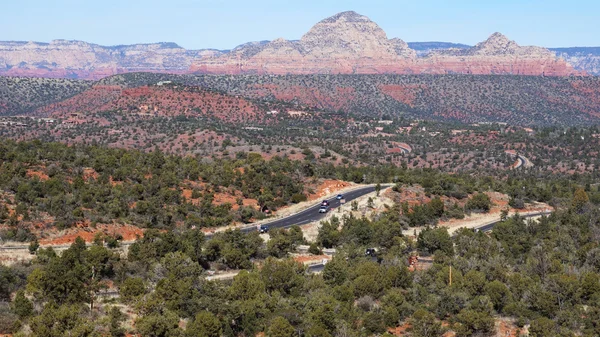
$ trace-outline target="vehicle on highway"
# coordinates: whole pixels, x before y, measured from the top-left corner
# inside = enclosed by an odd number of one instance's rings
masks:
[[[365,256],[367,256],[376,257],[379,250],[377,249],[379,248],[367,248],[365,251]]]
[[[261,225],[259,228],[259,233],[267,233],[269,228],[267,228],[269,227],[265,225]]]
[[[322,205],[319,210],[319,213],[327,213],[329,209],[329,207],[325,205]]]
[[[336,197],[337,201],[338,200],[344,199],[344,196],[342,194],[338,194]]]
[[[323,200],[321,204],[321,206],[329,206],[330,204],[328,200]]]

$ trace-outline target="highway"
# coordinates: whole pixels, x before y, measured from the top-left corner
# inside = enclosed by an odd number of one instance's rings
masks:
[[[301,225],[321,220],[327,215],[324,213],[319,213],[319,210],[322,199],[318,203],[298,213],[286,217],[261,224],[268,227],[269,229],[278,228],[286,228],[295,225]],[[347,204],[353,200],[375,191],[375,186],[368,186],[366,187],[360,188],[344,193],[344,198]],[[329,212],[333,211],[341,205],[339,200],[334,197],[327,200],[330,202],[330,208]],[[257,225],[253,225],[255,226],[242,228],[241,231],[246,233],[257,230]],[[382,186],[382,189],[387,188],[387,186]]]
[[[494,221],[493,221],[483,225],[476,227],[472,228],[483,232],[488,232],[492,230],[495,225],[502,221],[499,219]],[[552,211],[539,211],[541,212],[532,213],[521,215],[521,217],[525,218],[538,217],[536,216],[548,215],[552,213]]]
[[[320,220],[324,218],[326,214],[318,212],[322,201],[321,199],[316,204],[304,210],[292,215],[280,219],[276,219],[268,222],[260,223],[260,225],[266,225],[269,229],[278,228],[287,228],[296,225],[301,225]],[[349,191],[343,194],[346,202],[348,203],[360,197],[375,191],[375,186],[367,186]],[[0,251],[5,250],[20,250],[27,249],[29,245],[19,244],[6,246],[0,244]],[[338,201],[335,197],[328,199],[330,203],[330,212],[337,208],[341,205],[339,200]],[[258,224],[255,224],[248,227],[241,228],[240,230],[245,233],[256,231]],[[70,243],[69,244],[52,247],[56,249],[66,249],[70,247]],[[121,242],[120,246],[127,246],[133,243],[133,241],[129,242]],[[209,239],[214,235],[212,234],[206,234],[206,238]],[[389,187],[391,185],[382,185],[382,190]]]

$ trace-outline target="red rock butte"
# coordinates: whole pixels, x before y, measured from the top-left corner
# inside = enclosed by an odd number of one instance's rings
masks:
[[[367,17],[349,10],[327,18],[314,25],[299,41],[289,41],[282,38],[271,41],[246,43],[229,51],[207,50],[187,50],[173,43],[144,44],[125,46],[105,47],[84,42],[57,40],[47,43],[21,42],[0,42],[0,75],[54,77],[68,77],[96,79],[119,73],[146,71],[150,72],[210,74],[441,74],[495,74],[563,76],[583,74],[553,52],[541,47],[521,46],[497,32],[472,48],[436,50],[420,56],[402,40],[398,38],[389,39],[381,28]]]

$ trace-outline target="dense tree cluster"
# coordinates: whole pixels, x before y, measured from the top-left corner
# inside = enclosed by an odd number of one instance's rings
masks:
[[[33,78],[23,77],[21,78],[0,76],[0,115],[15,115],[19,114],[30,113],[36,108],[57,102],[80,93],[90,87],[94,83],[90,81],[77,80],[69,79]]]
[[[120,336],[128,329],[123,326],[125,317],[118,307],[103,304],[90,311],[104,282],[110,280],[119,286],[120,300],[136,312],[135,331],[145,336],[247,336],[262,332],[270,336],[332,336],[342,333],[354,336],[385,333],[386,329],[410,322],[413,336],[436,336],[450,328],[459,336],[484,336],[494,332],[496,317],[513,317],[520,328],[529,323],[530,336],[594,336],[600,333],[597,323],[600,318],[600,269],[597,234],[600,230],[599,212],[588,207],[581,211],[571,208],[533,222],[516,215],[497,225],[491,235],[464,229],[452,237],[443,229],[429,229],[420,233],[415,243],[398,232],[381,235],[396,220],[389,214],[376,221],[349,218],[325,224],[322,233],[339,224],[339,236],[332,246],[337,248],[337,254],[325,267],[322,274],[309,274],[302,265],[290,259],[277,259],[280,253],[254,235],[245,236],[238,232],[228,232],[207,242],[197,230],[163,233],[150,231],[131,248],[127,257],[121,258],[109,249],[97,244],[87,247],[80,239],[59,256],[51,250],[41,249],[31,269],[3,267],[0,285],[6,302],[9,293],[16,292],[0,326],[5,331],[15,331],[27,324],[33,336],[58,336],[63,335],[90,336],[105,335]],[[234,261],[263,259],[259,268],[235,265],[251,269],[239,273],[231,283],[205,280],[204,267],[214,263],[216,250],[221,250],[224,263],[230,263],[226,256],[239,255]],[[433,264],[424,270],[408,271],[406,260],[414,249],[435,255]],[[364,256],[364,248],[378,246],[377,256]],[[279,239],[296,236],[295,230],[275,234]],[[183,318],[187,323],[184,329],[180,323]]]
[[[236,159],[207,159],[200,157],[179,157],[165,154],[158,150],[149,153],[89,146],[67,146],[54,143],[1,141],[0,146],[0,188],[8,196],[0,206],[0,218],[10,226],[2,232],[2,238],[28,242],[35,238],[28,232],[27,222],[44,219],[48,214],[55,220],[48,225],[65,228],[85,219],[90,219],[92,223],[129,222],[142,227],[163,229],[174,228],[179,222],[189,227],[210,227],[227,225],[234,221],[247,222],[262,216],[259,210],[243,206],[234,211],[231,204],[214,204],[214,195],[219,192],[240,193],[243,197],[257,200],[260,210],[273,209],[304,200],[308,191],[305,186],[307,181],[322,178],[330,178],[361,183],[396,182],[398,191],[405,185],[418,184],[424,187],[428,197],[443,196],[460,199],[474,195],[467,203],[466,211],[488,211],[490,206],[489,198],[485,194],[476,192],[497,191],[508,193],[515,208],[524,202],[539,201],[560,205],[579,187],[580,191],[575,203],[600,202],[598,187],[591,184],[593,177],[584,174],[573,177],[553,176],[549,179],[539,179],[534,175],[510,176],[506,179],[496,179],[486,176],[476,177],[466,174],[447,174],[431,169],[408,169],[391,165],[365,166],[336,165],[314,161],[296,161],[277,156],[266,162],[258,153],[240,153]],[[463,217],[463,210],[455,205],[444,206],[437,197],[430,203],[413,207],[401,206],[410,226],[434,224],[439,217]],[[192,200],[182,197],[185,187],[192,189]],[[582,191],[588,199],[581,199]]]
[[[55,225],[68,226],[70,220],[86,218],[133,222],[148,228],[142,237],[128,247],[127,255],[120,255],[114,238],[97,238],[89,247],[79,238],[66,251],[58,253],[33,241],[29,250],[36,255],[32,263],[0,268],[0,332],[17,332],[37,336],[121,336],[128,331],[147,336],[254,336],[261,331],[270,336],[360,336],[385,333],[387,328],[409,323],[414,336],[437,336],[450,328],[460,336],[480,336],[492,333],[498,316],[514,318],[520,327],[527,325],[532,336],[595,336],[600,334],[600,246],[600,215],[596,205],[597,186],[584,184],[589,177],[542,179],[512,176],[502,179],[462,174],[445,174],[432,169],[409,169],[388,165],[353,167],[275,157],[267,162],[253,152],[232,160],[206,160],[202,158],[169,156],[157,150],[150,153],[95,147],[67,146],[54,143],[4,141],[0,143],[0,182],[6,206],[0,213],[12,233],[25,228],[22,224],[45,213],[56,217]],[[300,227],[271,231],[268,243],[256,232],[245,234],[238,230],[219,231],[207,238],[200,229],[208,225],[228,224],[236,215],[229,206],[213,205],[211,194],[230,188],[257,199],[262,206],[276,208],[291,202],[295,194],[304,193],[304,181],[319,178],[334,178],[359,182],[396,182],[396,192],[414,184],[420,184],[431,201],[416,208],[397,203],[372,218],[345,216],[324,221],[310,251],[319,254],[322,248],[336,248],[335,256],[320,274],[310,274],[304,266],[289,257],[299,244],[305,244]],[[487,211],[490,201],[485,192],[494,190],[507,192],[513,199],[551,201],[561,210],[538,221],[528,221],[517,215],[497,224],[490,235],[465,229],[451,235],[443,228],[429,227],[421,231],[414,240],[401,234],[411,225],[434,225],[437,218],[461,215],[455,206],[447,207],[441,197],[466,198],[467,211]],[[434,258],[428,268],[410,271],[406,262],[416,251]],[[208,270],[242,270],[231,282],[207,281]],[[204,182],[192,195],[199,203],[186,202],[181,196],[181,186],[191,180]],[[100,296],[110,284],[119,290],[111,301]],[[31,171],[42,172],[49,177],[42,179]],[[127,309],[136,314],[133,323]]]

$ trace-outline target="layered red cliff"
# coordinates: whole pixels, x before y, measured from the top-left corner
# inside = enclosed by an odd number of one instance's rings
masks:
[[[366,17],[353,12],[344,12],[319,22],[298,41],[288,41],[280,39],[261,45],[254,44],[242,46],[229,53],[203,59],[195,62],[190,68],[191,72],[209,74],[377,74],[502,74],[564,76],[581,74],[565,61],[546,49],[538,47],[522,47],[497,32],[485,41],[469,49],[463,50],[446,50],[442,52],[434,52],[424,57],[417,57],[416,52],[410,49],[404,41],[397,39],[388,40],[384,31]]]
[[[105,47],[78,41],[57,40],[47,44],[40,43],[0,42],[0,75],[15,76],[63,77],[97,79],[115,74],[140,71],[174,73],[225,74],[502,74],[563,76],[584,74],[545,48],[520,46],[497,32],[473,48],[435,51],[421,57],[401,39],[388,39],[385,32],[368,18],[353,12],[343,12],[323,20],[315,25],[298,42],[279,39],[265,43],[247,43],[229,51],[203,50],[186,50],[172,43]]]

